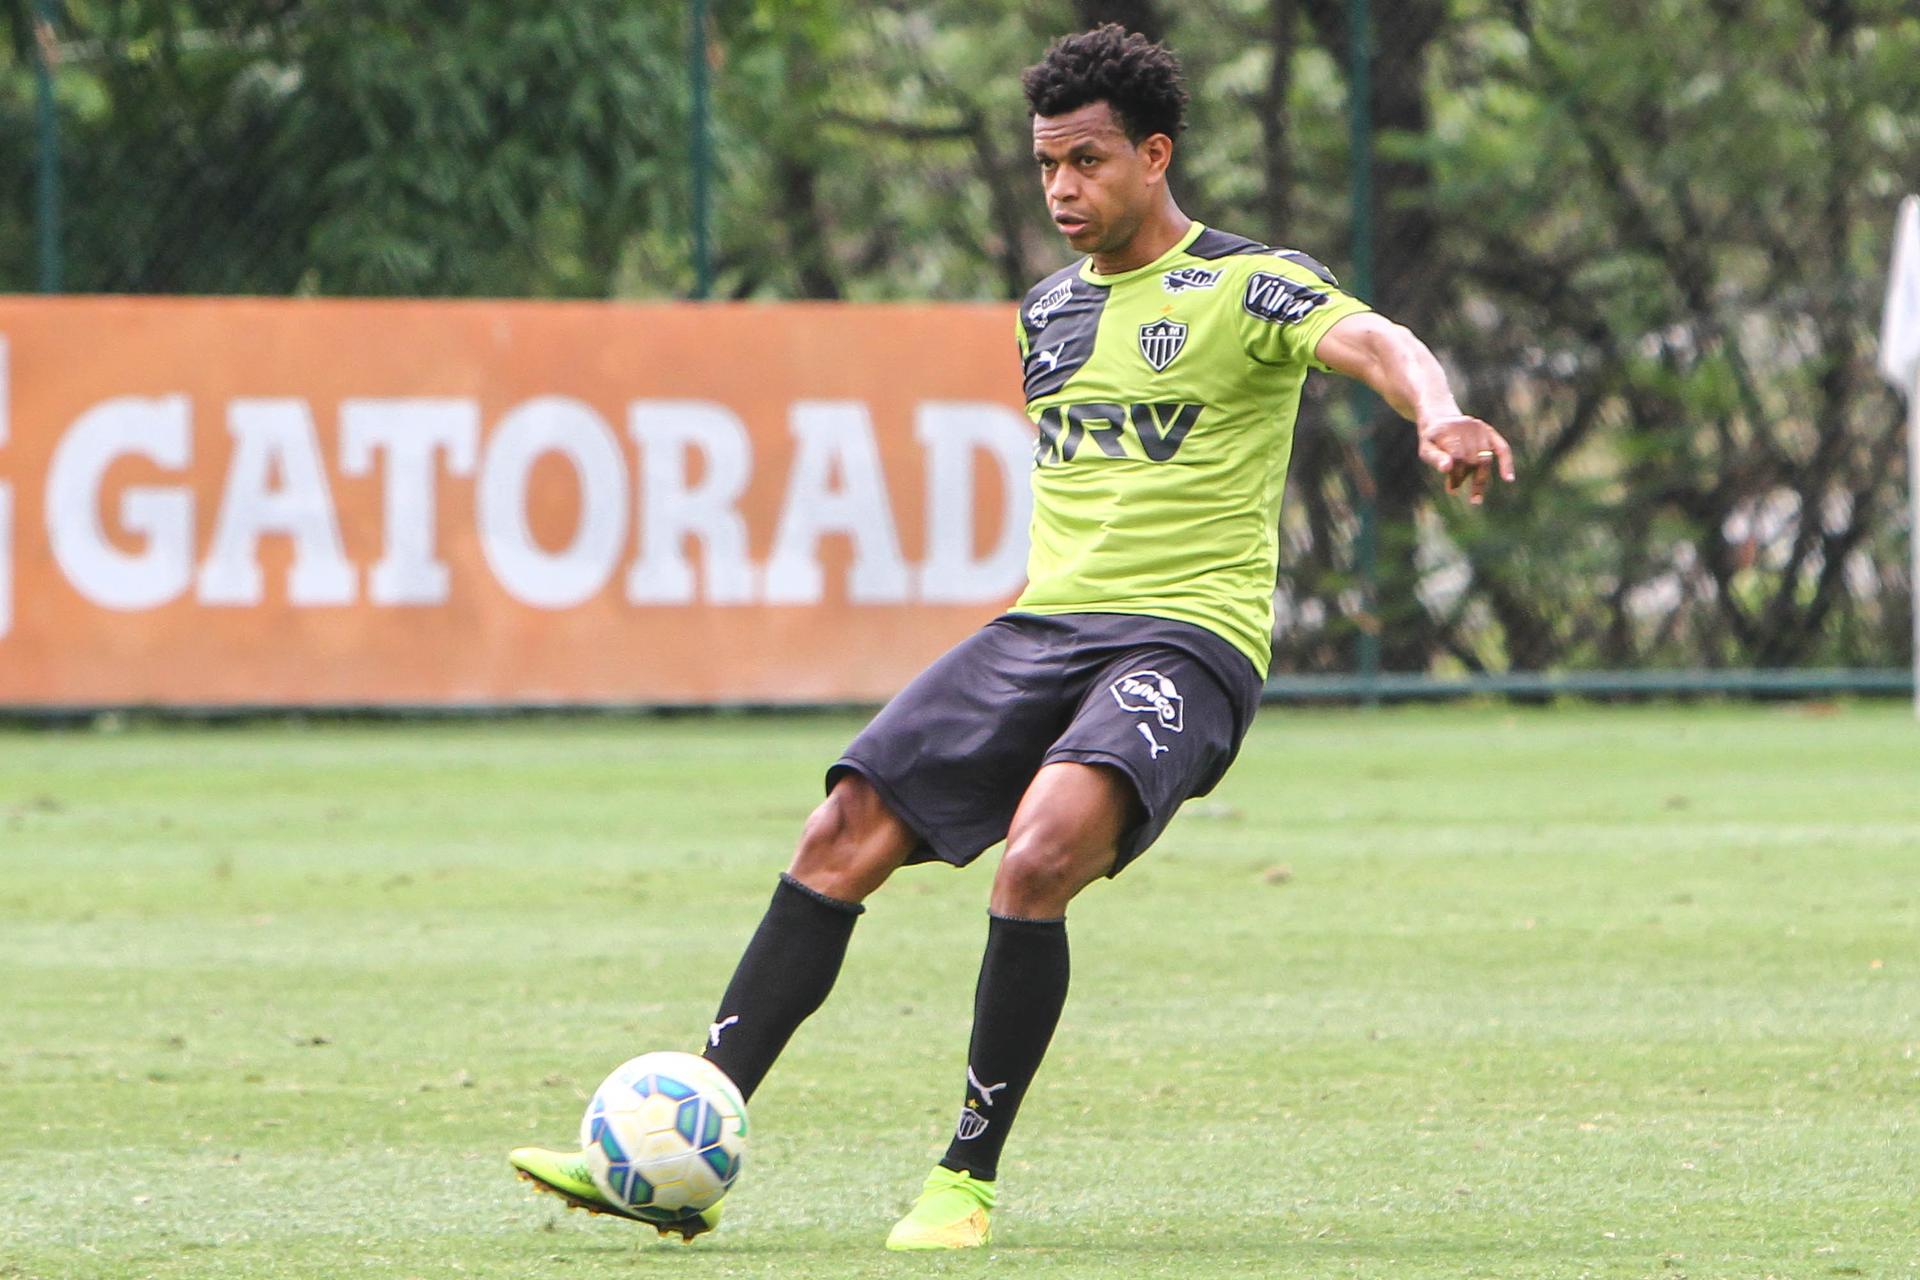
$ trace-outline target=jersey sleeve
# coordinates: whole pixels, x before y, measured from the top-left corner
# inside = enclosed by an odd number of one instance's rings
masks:
[[[1030,353],[1030,345],[1024,318],[1018,309],[1014,314],[1014,322],[1016,341],[1019,358],[1023,367]]]
[[[1253,358],[1267,364],[1301,364],[1323,371],[1329,368],[1314,356],[1315,349],[1328,330],[1347,316],[1369,312],[1371,308],[1307,266],[1283,257],[1260,255],[1241,285],[1237,319],[1244,349]]]

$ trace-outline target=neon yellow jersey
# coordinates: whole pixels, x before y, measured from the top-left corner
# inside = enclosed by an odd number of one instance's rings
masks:
[[[1138,613],[1188,622],[1217,634],[1247,655],[1264,678],[1269,665],[1280,509],[1302,386],[1319,341],[1337,321],[1370,308],[1338,288],[1331,274],[1311,258],[1194,224],[1175,246],[1150,265],[1108,277],[1094,272],[1090,259],[1049,276],[1027,294],[1017,320],[1028,413],[1037,425],[1028,587],[1012,608],[1026,613]]]

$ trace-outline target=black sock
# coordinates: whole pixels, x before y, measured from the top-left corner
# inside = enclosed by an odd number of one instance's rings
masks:
[[[1044,1056],[1066,999],[1069,977],[1069,949],[1064,919],[1033,920],[993,915],[977,987],[964,1107],[955,1136],[940,1164],[986,1181],[996,1177],[999,1157],[1020,1104]]]
[[[768,909],[739,962],[711,1026],[704,1056],[725,1071],[746,1098],[750,1098],[799,1025],[824,1003],[838,975],[857,916],[865,907],[826,896],[783,873]]]

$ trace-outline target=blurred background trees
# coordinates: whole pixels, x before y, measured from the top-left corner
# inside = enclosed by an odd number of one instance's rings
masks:
[[[1376,0],[1371,102],[1377,127],[1374,303],[1426,336],[1458,376],[1468,408],[1506,427],[1522,449],[1523,483],[1471,517],[1435,497],[1401,427],[1356,419],[1327,379],[1316,379],[1297,444],[1279,591],[1278,671],[1347,670],[1357,630],[1374,629],[1394,671],[1677,666],[1903,665],[1910,632],[1902,413],[1870,367],[1895,197],[1920,183],[1920,23],[1908,0]],[[35,15],[48,17],[60,128],[64,286],[75,291],[668,298],[693,290],[687,5],[660,0],[584,0],[542,8],[485,0],[0,0],[0,291],[34,286]],[[723,298],[1010,299],[1068,257],[1046,218],[1031,169],[1017,74],[1056,34],[1107,19],[1168,39],[1186,59],[1195,105],[1175,169],[1183,207],[1206,222],[1307,250],[1339,270],[1347,258],[1347,0],[927,0],[713,0],[704,46],[714,92],[715,290]],[[1382,510],[1381,589],[1371,611],[1355,579],[1356,495],[1371,484]],[[1374,475],[1359,466],[1356,443],[1369,430],[1380,444]]]

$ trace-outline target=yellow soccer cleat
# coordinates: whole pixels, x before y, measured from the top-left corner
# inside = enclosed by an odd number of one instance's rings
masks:
[[[973,1178],[970,1174],[936,1166],[925,1181],[921,1195],[909,1213],[894,1226],[886,1241],[886,1249],[898,1251],[922,1251],[974,1248],[986,1245],[990,1239],[990,1214],[997,1200],[994,1183]]]
[[[683,1214],[670,1220],[661,1220],[632,1211],[608,1199],[594,1182],[584,1151],[564,1152],[524,1146],[509,1153],[509,1162],[519,1175],[540,1190],[559,1196],[571,1207],[591,1213],[625,1218],[654,1227],[663,1237],[675,1233],[686,1242],[717,1227],[721,1216],[721,1206],[717,1203],[699,1212]]]

